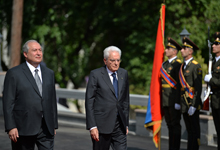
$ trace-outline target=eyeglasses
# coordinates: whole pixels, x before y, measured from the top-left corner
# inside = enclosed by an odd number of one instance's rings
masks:
[[[122,61],[119,59],[110,59],[111,62],[114,63],[117,61],[119,63]]]
[[[212,45],[219,45],[220,43],[216,41],[212,43],[214,44]]]

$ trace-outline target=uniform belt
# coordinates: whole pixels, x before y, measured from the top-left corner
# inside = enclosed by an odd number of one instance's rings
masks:
[[[220,88],[220,87],[212,86],[211,89],[215,90],[219,90]]]
[[[184,89],[182,86],[181,91],[185,91],[185,87]],[[194,91],[194,87],[189,88],[193,91]]]
[[[172,87],[168,84],[162,84],[162,87],[165,88],[170,88]]]

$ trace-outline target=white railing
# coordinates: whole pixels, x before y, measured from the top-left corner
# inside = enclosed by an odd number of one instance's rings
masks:
[[[64,98],[72,98],[80,100],[85,100],[85,92],[87,91],[83,90],[79,90],[59,88],[60,89],[56,89],[56,91],[57,97]],[[130,104],[133,105],[147,106],[149,96],[148,95],[144,95],[130,94]]]
[[[83,90],[78,90],[70,89],[58,88],[60,89],[56,89],[56,91],[57,97],[64,98],[72,98],[80,100],[85,100],[85,92],[87,91]],[[132,105],[147,106],[148,102],[148,100],[149,96],[147,95],[130,94],[130,104]],[[211,109],[208,110],[210,111],[199,110],[202,112],[206,114],[210,115],[211,111]],[[203,98],[204,92],[205,87],[203,87],[203,90],[201,96],[202,94],[201,98]]]

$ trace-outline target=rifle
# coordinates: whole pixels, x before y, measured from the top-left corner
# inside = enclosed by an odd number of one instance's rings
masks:
[[[209,57],[208,70],[208,74],[211,74],[212,62],[211,46],[211,43],[209,39],[210,28],[208,26],[208,41],[209,53]],[[203,102],[205,102],[211,93],[211,88],[209,84],[207,84],[207,89],[205,91],[206,95],[204,97]]]

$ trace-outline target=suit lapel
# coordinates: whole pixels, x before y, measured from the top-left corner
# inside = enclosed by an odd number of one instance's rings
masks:
[[[111,82],[110,78],[106,69],[106,67],[105,65],[102,69],[101,74],[102,72],[102,77],[107,85],[108,85],[111,90],[114,94],[115,96],[115,93],[114,88]]]
[[[190,65],[194,59],[191,59],[188,64],[187,64],[185,69],[184,70],[184,76],[187,70],[190,66]]]
[[[28,80],[31,84],[36,92],[41,96],[38,88],[35,80],[31,72],[26,63],[23,63],[23,67],[22,65],[23,71]]]
[[[120,67],[117,72],[118,78],[118,87],[119,87],[118,91],[119,89],[118,94],[118,100],[120,100],[120,95],[122,88],[123,82],[124,80],[122,72],[120,71]]]
[[[168,59],[165,63],[164,61],[163,67],[167,72],[168,64]]]
[[[46,85],[47,85],[47,81],[49,81],[49,79],[47,79],[48,75],[47,77],[47,72],[45,67],[41,65],[40,68],[41,66],[42,83],[42,98],[44,96],[44,92],[47,90]]]
[[[220,58],[216,63],[216,60],[214,60],[213,66],[215,69],[218,65],[219,67],[220,62]]]
[[[170,70],[171,65],[172,67],[172,62],[169,63],[170,62],[167,62],[168,64],[166,70],[168,73]]]
[[[106,66],[104,66],[102,70],[102,76],[104,80],[109,87],[112,91],[115,95],[113,84],[112,86],[112,84],[110,78],[106,69]]]

